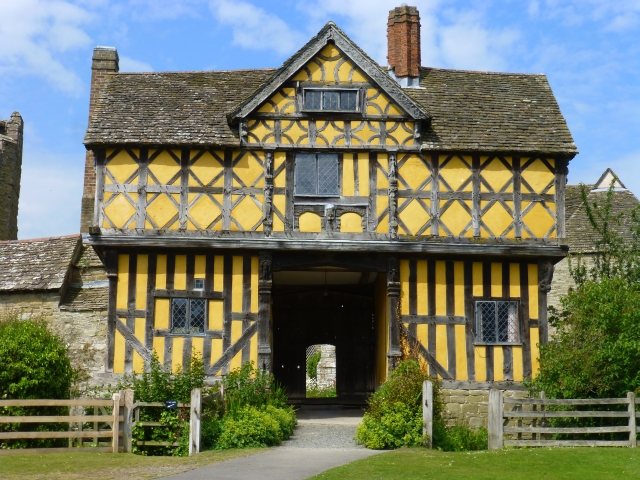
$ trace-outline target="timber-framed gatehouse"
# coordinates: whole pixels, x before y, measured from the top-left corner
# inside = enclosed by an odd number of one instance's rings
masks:
[[[416,8],[403,6],[389,12],[389,67],[381,67],[331,22],[278,69],[134,74],[119,73],[116,49],[98,48],[94,51],[90,119],[85,141],[87,152],[82,228],[105,265],[109,282],[106,373],[143,372],[154,351],[161,362],[176,368],[201,355],[212,379],[250,359],[285,385],[292,400],[304,398],[305,350],[311,344],[330,343],[336,346],[338,395],[341,401],[360,401],[380,385],[400,357],[397,314],[416,340],[433,373],[451,388],[483,389],[492,384],[512,389],[537,372],[538,345],[547,341],[547,296],[555,263],[565,257],[564,193],[568,163],[578,152],[545,76],[448,70],[420,67],[419,17]]]

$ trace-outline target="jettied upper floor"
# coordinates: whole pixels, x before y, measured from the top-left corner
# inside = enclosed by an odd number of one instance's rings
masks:
[[[564,190],[568,163],[577,151],[545,75],[492,73],[420,68],[416,85],[404,88],[391,71],[372,60],[331,21],[278,69],[120,74],[116,49],[97,48],[94,52],[90,119],[85,141],[87,151],[82,226],[96,244],[139,245],[141,241],[163,246],[212,245],[254,248],[309,248],[390,250],[420,251],[459,248],[526,251],[560,257],[564,254]]]

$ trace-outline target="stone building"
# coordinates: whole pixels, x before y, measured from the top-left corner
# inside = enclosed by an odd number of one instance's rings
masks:
[[[569,247],[569,255],[575,255],[582,254],[582,258],[586,265],[591,265],[597,252],[597,243],[601,238],[590,224],[582,198],[580,185],[566,185],[566,241]],[[637,197],[626,188],[624,184],[611,169],[607,169],[595,183],[584,185],[588,192],[587,202],[591,203],[596,202],[602,206],[611,183],[615,181],[613,195],[613,215],[624,214],[620,225],[612,224],[611,228],[626,242],[631,241],[630,225],[628,212],[640,203]],[[560,299],[574,284],[569,272],[569,262],[573,260],[573,266],[577,260],[567,257],[556,264],[550,291],[548,296],[549,306],[558,307]]]
[[[22,160],[23,136],[23,120],[18,112],[14,112],[9,120],[0,120],[0,240],[13,240],[17,239],[18,226],[17,222]]]

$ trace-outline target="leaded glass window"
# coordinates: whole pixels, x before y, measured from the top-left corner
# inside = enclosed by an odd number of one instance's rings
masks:
[[[304,110],[309,111],[336,111],[355,112],[358,108],[358,100],[357,90],[345,90],[315,89],[304,89]]]
[[[520,333],[517,301],[493,301],[484,300],[480,301],[476,301],[476,338],[477,342],[491,344],[516,343],[520,343]]]
[[[204,334],[206,322],[206,299],[194,298],[171,298],[171,332],[175,334]]]
[[[296,155],[295,172],[295,194],[303,196],[339,196],[339,175],[338,154],[316,153],[300,153]]]

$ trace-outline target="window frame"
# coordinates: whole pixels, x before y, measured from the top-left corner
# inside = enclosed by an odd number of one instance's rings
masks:
[[[473,314],[474,336],[474,345],[489,346],[521,346],[523,343],[523,321],[521,313],[522,309],[522,304],[520,298],[498,298],[492,297],[488,298],[480,297],[473,297]],[[478,302],[491,302],[496,304],[496,313],[497,311],[497,303],[511,303],[515,304],[517,309],[516,314],[516,323],[518,330],[518,339],[514,342],[504,342],[498,341],[494,342],[490,342],[480,339],[481,325],[479,325],[478,312]],[[499,338],[497,334],[495,338]],[[494,328],[497,328],[497,323]]]
[[[169,298],[169,328],[171,335],[178,336],[206,336],[209,304],[209,299],[196,297],[184,297],[177,296]],[[193,332],[191,326],[191,301],[204,301],[204,322],[202,332]],[[173,303],[177,300],[186,300],[187,305],[185,315],[186,320],[185,323],[185,332],[175,332],[174,319]]]
[[[294,163],[294,197],[315,198],[338,198],[341,196],[342,186],[341,154],[330,152],[307,151],[295,152]],[[319,188],[318,175],[318,155],[335,155],[337,168],[337,177],[336,194],[331,194],[317,193]],[[298,192],[298,155],[315,155],[315,189],[316,193],[313,194],[309,193],[302,193]]]
[[[301,106],[300,111],[304,112],[317,113],[329,112],[332,113],[345,113],[347,114],[360,113],[361,109],[361,99],[360,88],[331,88],[309,87],[302,87],[302,93]],[[324,95],[321,95],[320,105],[320,109],[306,109],[306,95],[308,91],[318,91],[322,93],[327,92],[343,92],[352,91],[356,93],[356,102],[355,109],[351,110],[333,109],[323,109],[324,101]]]

